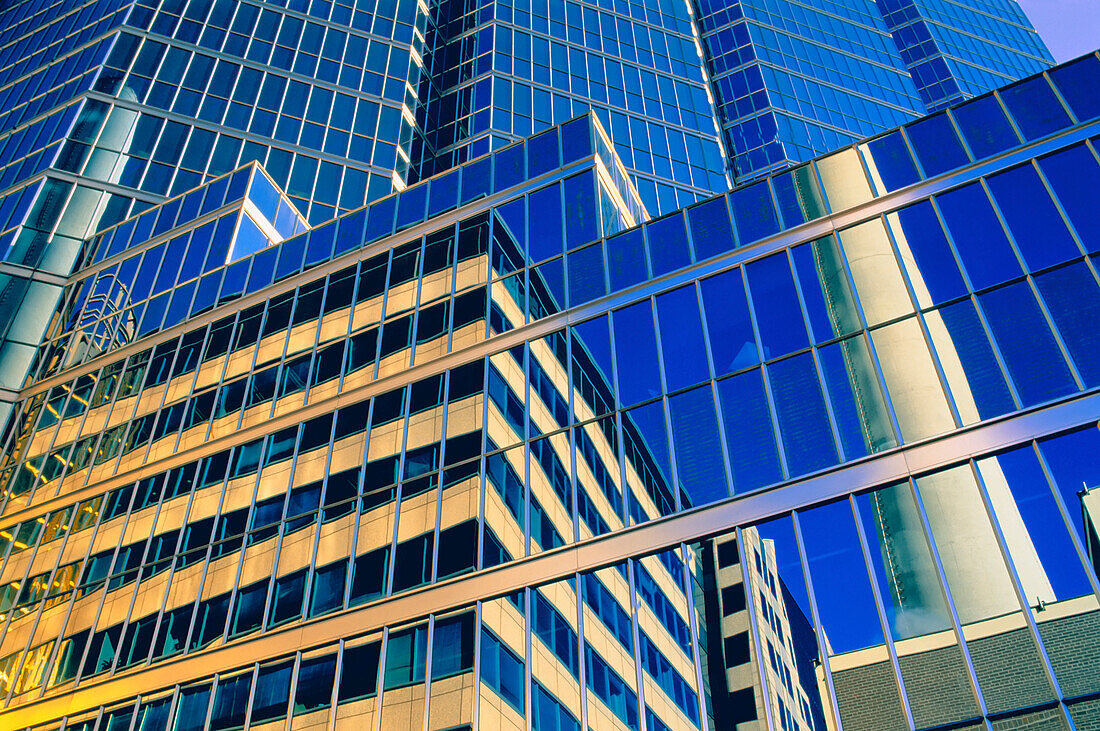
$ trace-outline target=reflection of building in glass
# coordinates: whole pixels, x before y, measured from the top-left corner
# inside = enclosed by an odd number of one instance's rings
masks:
[[[951,107],[986,88],[1045,68],[1045,55],[1019,17],[996,1],[945,15],[940,4],[770,4],[562,6],[191,2],[125,5],[125,20],[82,31],[89,77],[39,103],[11,130],[40,135],[53,156],[3,191],[0,214],[34,200],[0,234],[39,256],[7,261],[25,281],[47,288],[30,321],[11,317],[1,369],[12,414],[0,436],[0,727],[79,731],[308,728],[565,730],[1087,728],[1097,720],[1100,607],[1087,486],[1097,484],[1100,287],[1096,267],[1100,58],[1091,55]],[[800,116],[844,131],[781,150],[795,168],[734,141],[733,169],[744,183],[723,194],[733,112],[758,121],[784,112],[724,84],[755,67],[783,86],[799,74],[887,112],[827,120],[833,97],[808,92]],[[86,16],[26,16],[26,3],[3,10],[21,50],[53,22],[83,29]],[[983,31],[961,44],[954,25]],[[707,50],[705,77],[692,30]]]

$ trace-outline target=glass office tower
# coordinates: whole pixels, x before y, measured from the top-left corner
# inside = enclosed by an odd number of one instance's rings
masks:
[[[1100,590],[1094,564],[1100,369],[1094,333],[1100,307],[1096,262],[1100,57],[1091,55],[670,214],[653,218],[596,116],[584,115],[315,226],[256,162],[239,167],[85,239],[4,433],[0,672],[4,728],[58,729],[699,729],[1088,728],[1100,719]]]
[[[747,182],[959,101],[972,97],[1048,67],[1053,59],[1015,0],[876,0],[697,0],[699,30],[712,79],[724,139],[736,181]]]

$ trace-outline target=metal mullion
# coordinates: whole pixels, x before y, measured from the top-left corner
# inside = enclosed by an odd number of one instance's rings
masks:
[[[376,707],[373,717],[372,731],[386,731],[380,726],[384,708],[383,699],[385,691],[385,671],[389,649],[390,627],[386,626],[381,627],[380,648],[376,684]]]
[[[371,382],[378,380],[379,374],[382,343],[384,334],[384,329],[388,321],[387,315],[393,259],[393,250],[398,247],[396,244],[387,250],[385,285],[382,297],[381,309],[377,326],[378,332],[373,370],[372,371]]]
[[[1022,581],[1014,564],[1006,538],[998,520],[984,479],[975,462],[971,460],[968,464],[982,501],[983,507],[997,541],[1000,554],[1011,577],[1014,591],[1022,608],[1021,614],[1025,618],[1030,635],[1040,656],[1045,675],[1057,698],[1064,699],[1064,694],[1058,681],[1049,656],[1038,629],[1029,600],[1024,591]]]
[[[424,691],[422,715],[422,731],[429,731],[429,716],[431,692],[432,659],[434,652],[434,629],[437,616],[433,614],[428,616],[427,623],[425,652]],[[378,713],[381,715],[381,706]]]
[[[400,418],[402,425],[401,443],[397,457],[397,463],[394,505],[394,524],[389,566],[386,589],[384,596],[388,597],[393,594],[393,582],[396,577],[396,551],[399,544],[401,511],[403,499],[404,478],[404,463],[408,432],[411,403],[411,383],[402,387],[404,392],[402,396],[403,413]],[[433,546],[430,559],[432,563],[432,573],[435,567],[435,546]]]
[[[184,418],[187,412],[187,408],[195,394],[198,374],[202,364],[201,358],[207,342],[212,333],[212,328],[208,325],[200,326],[204,333],[201,345],[197,354],[198,361],[193,370],[190,388],[183,395],[182,400],[178,402],[183,410],[180,419],[180,424],[175,433],[176,437],[173,444],[172,453],[177,453],[179,449],[179,445],[184,431]],[[151,441],[149,447],[150,453],[153,442]],[[181,348],[182,346],[182,336],[181,338]]]
[[[675,552],[677,557],[681,562],[681,571],[679,577],[672,577],[678,582],[678,586],[684,593],[688,629],[692,649],[688,657],[695,671],[693,680],[696,684],[697,708],[700,719],[706,719],[708,715],[706,706],[705,689],[702,667],[702,647],[699,626],[697,619],[695,592],[693,587],[694,577],[687,558],[689,550],[685,544],[681,543],[669,550]]]
[[[444,485],[444,469],[446,462],[447,427],[449,406],[448,402],[449,396],[450,372],[441,375],[443,389],[440,406],[442,410],[440,430],[440,449],[439,464],[436,471],[438,481],[438,485],[434,492],[436,493],[436,513],[433,539],[437,557],[439,552],[439,540],[442,528],[443,499]],[[438,559],[433,562],[431,573],[431,583],[438,581]],[[411,408],[411,395],[410,397],[410,410]]]
[[[274,592],[277,588],[279,563],[283,544],[286,535],[285,528],[290,493],[292,492],[299,454],[299,447],[301,430],[297,429],[295,433],[295,443],[294,452],[291,458],[289,482],[283,496],[283,506],[280,519],[277,525],[277,535],[275,536],[271,575],[269,579],[269,586],[260,625],[260,632],[267,631],[269,622],[274,605]]]
[[[241,311],[237,311],[231,315],[233,323],[229,333],[229,342],[226,352],[220,357],[224,359],[221,368],[221,372],[210,386],[214,397],[211,406],[211,414],[205,421],[205,429],[203,433],[204,442],[209,439],[217,407],[217,398],[221,388],[225,383],[229,363],[234,351],[233,342],[242,323]],[[196,383],[197,381],[197,374],[205,361],[203,359],[206,353],[204,346],[196,372]],[[262,328],[263,314],[261,313],[259,324]],[[181,427],[180,440],[182,440],[183,431]],[[211,326],[211,335],[213,332],[212,321]]]
[[[425,254],[425,238],[422,236],[421,241],[417,267],[416,292],[413,308],[411,331],[410,332],[411,341],[409,345],[410,354],[409,361],[410,366],[416,365],[417,337],[419,318],[422,308],[421,298],[423,285],[424,274],[423,270]]]
[[[568,492],[571,502],[569,508],[570,519],[572,524],[572,540],[566,542],[575,543],[580,540],[580,512],[578,506],[577,493],[578,487],[577,483],[575,462],[576,446],[575,441],[576,401],[574,393],[576,391],[573,374],[573,339],[571,327],[565,327],[562,331],[566,345],[566,362],[563,366],[565,372],[567,391],[565,395],[566,406],[568,411],[564,435],[570,454],[568,467],[570,483],[568,487]]]
[[[756,669],[762,688],[767,688],[767,669],[764,658],[763,644],[757,619],[758,613],[754,588],[752,584],[750,564],[747,560],[743,531],[742,527],[735,527],[736,542],[742,569],[746,601],[746,606],[749,623],[750,646],[755,657]],[[776,729],[777,725],[773,716],[770,698],[763,698],[766,727],[770,729]]]
[[[533,593],[538,590],[534,586],[523,589],[523,597],[524,605],[527,610],[524,614],[524,705],[524,720],[526,729],[531,730],[534,716],[533,711],[533,697],[534,682],[533,675],[533,645],[534,621],[533,614],[530,608],[534,606]]]
[[[352,529],[352,538],[349,548],[349,565],[341,604],[341,608],[349,607],[356,563],[358,558],[357,551],[359,535],[363,512],[363,487],[365,476],[366,457],[370,442],[370,425],[372,405],[372,400],[368,400],[366,423],[364,431],[364,443],[361,455],[357,488],[354,509],[355,520]],[[336,419],[334,416],[334,429]]]
[[[311,559],[309,564],[303,589],[303,600],[302,621],[306,621],[309,617],[309,612],[311,603],[311,595],[315,584],[317,565],[317,557],[324,520],[325,501],[327,497],[327,490],[330,474],[333,445],[333,438],[336,422],[334,414],[330,428],[328,444],[326,450],[324,473],[322,480],[322,490],[316,515],[316,525],[312,542]],[[347,576],[344,581],[347,585]]]
[[[357,302],[359,279],[361,272],[361,261],[356,261],[348,266],[352,269],[352,281],[350,303],[348,309],[348,324],[343,335],[332,340],[335,342],[342,339],[345,345],[341,361],[340,370],[336,380],[337,384],[336,393],[343,394],[351,345],[351,338],[354,333],[354,315]],[[328,290],[326,286],[326,301],[328,297]]]
[[[302,663],[302,650],[299,650],[294,653],[291,670],[291,680],[290,687],[288,691],[288,704],[286,712],[286,717],[283,722],[283,727],[289,731],[294,717],[294,704],[298,686],[299,675]]]
[[[870,558],[869,544],[861,523],[859,510],[853,494],[849,494],[843,501],[847,503],[861,549],[864,567],[871,585],[870,589],[883,634],[884,642],[897,683],[896,687],[899,692],[899,700],[904,714],[911,729],[915,728],[915,723],[901,672],[892,631],[887,620],[882,600],[876,588],[878,584],[873,562]]]
[[[628,560],[617,562],[627,568],[627,578],[628,606],[623,608],[629,613],[632,629],[632,640],[633,646],[631,654],[635,673],[637,710],[642,729],[646,729],[645,718],[645,710],[646,706],[643,669],[641,659],[641,647],[640,642],[642,633],[637,608],[638,602],[634,579],[634,561]],[[615,564],[604,569],[608,571],[615,571]]]
[[[931,555],[940,586],[941,595],[950,614],[953,632],[967,668],[972,691],[982,717],[988,717],[989,711],[981,687],[963,628],[947,577],[920,491],[917,487],[915,479],[911,477],[906,483],[907,492],[913,500],[920,520],[925,546]]]

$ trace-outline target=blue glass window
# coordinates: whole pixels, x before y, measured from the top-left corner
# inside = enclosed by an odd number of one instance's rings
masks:
[[[1034,168],[1029,164],[989,177],[987,181],[1029,270],[1034,271],[1079,256],[1080,252],[1065,226],[1064,222]]]
[[[821,366],[831,405],[846,459],[852,459],[895,446],[896,442],[887,409],[865,341],[861,336],[826,346],[819,351]]]
[[[666,384],[670,392],[703,381],[709,377],[704,339],[700,321],[698,303],[694,286],[689,285],[657,297],[657,310],[660,327],[662,348],[664,356]]]
[[[932,206],[927,200],[896,212],[900,227],[894,226],[894,236],[902,253],[902,259],[906,266],[908,275],[921,306],[940,303],[966,294],[967,288],[940,223]]]
[[[1096,328],[1100,320],[1100,289],[1091,271],[1082,261],[1035,277],[1041,295],[1086,387],[1092,387],[1100,384],[1100,329]]]
[[[988,95],[971,101],[958,107],[953,111],[963,135],[977,160],[999,153],[1019,143],[1018,139],[1002,109],[993,95]]]
[[[686,509],[723,499],[728,496],[712,392],[709,385],[675,395],[669,399],[669,405],[676,459],[681,508]]]
[[[832,236],[828,236],[810,243],[793,248],[791,252],[815,342],[821,342],[856,331],[861,325],[854,297],[851,291],[843,259]]]
[[[538,190],[529,196],[530,213],[529,217],[530,225],[528,239],[530,261],[537,262],[562,253],[561,199],[558,184]]]
[[[565,202],[566,240],[567,249],[571,249],[594,240],[599,236],[599,225],[596,199],[594,172],[587,172],[566,179],[563,184]]]
[[[1091,252],[1100,252],[1100,206],[1096,205],[1096,191],[1100,190],[1100,167],[1090,149],[1082,143],[1040,159],[1039,165],[1086,249]]]
[[[1039,448],[1049,470],[1080,543],[1087,546],[1092,527],[1087,534],[1084,526],[1080,498],[1083,487],[1093,488],[1100,484],[1100,462],[1095,458],[1100,452],[1100,434],[1094,425],[1088,428],[1040,441]]]
[[[569,302],[570,308],[585,303],[603,296],[608,292],[604,280],[604,270],[602,252],[602,246],[598,243],[575,251],[568,253]]]
[[[720,196],[687,209],[695,252],[696,260],[703,260],[733,249],[735,244],[730,223],[729,213],[726,206],[725,196]],[[763,190],[767,190],[765,182]]]
[[[756,365],[760,358],[747,303],[740,269],[734,269],[701,281],[702,296],[715,372],[718,376]]]
[[[789,228],[819,217],[826,213],[824,200],[812,165],[805,165],[774,177],[772,183],[785,226]],[[734,218],[740,223],[741,213],[738,203],[733,202]],[[747,243],[746,239],[742,237],[742,243]]]
[[[691,263],[686,233],[682,215],[678,212],[646,224],[646,235],[649,243],[650,259],[654,277],[662,275]]]
[[[1059,102],[1046,79],[1041,75],[1023,81],[1003,89],[999,93],[1021,132],[1026,140],[1033,140],[1070,125],[1071,121]]]
[[[1091,54],[1083,58],[1050,71],[1050,76],[1073,112],[1079,121],[1085,121],[1100,115],[1100,96],[1096,92],[1096,80],[1100,75],[1100,60]]]
[[[768,370],[770,383],[789,473],[793,477],[837,463],[838,457],[833,441],[830,424],[812,354],[805,353],[772,364]]]
[[[729,194],[730,201],[733,211],[733,217],[737,227],[739,246],[747,245],[778,232],[779,225],[766,180],[753,185],[736,189]],[[784,216],[796,219],[813,217],[803,216],[801,209],[797,215]]]
[[[1024,406],[1029,406],[1075,391],[1076,386],[1054,338],[1026,281],[1017,283],[980,295],[979,300]]]
[[[946,113],[940,113],[915,122],[905,128],[916,155],[924,170],[926,176],[933,176],[961,166],[967,163],[969,159]]]
[[[807,346],[808,339],[788,261],[784,252],[747,264],[746,272],[760,334],[765,360],[781,356]]]
[[[959,387],[953,388],[956,401],[972,398],[981,419],[991,418],[1014,410],[1016,406],[982,324],[972,302],[968,299],[938,310],[950,339],[950,343],[935,343],[939,350],[949,346],[953,352],[938,353],[942,361],[950,361],[957,357],[963,368],[968,393],[958,393]]]
[[[1019,263],[1003,231],[985,192],[979,184],[971,184],[938,197],[937,201],[965,268],[975,289],[981,289],[1001,283],[1022,273]]]
[[[873,179],[879,180],[884,188],[883,192],[893,191],[919,181],[920,177],[906,147],[904,138],[898,130],[870,141],[866,145],[868,164]]]
[[[614,323],[614,337],[619,376],[618,391],[622,405],[628,406],[659,395],[661,391],[654,327],[649,301],[646,300],[613,313]]]
[[[619,291],[646,280],[648,275],[646,266],[644,234],[640,226],[606,240],[607,257],[611,291]]]

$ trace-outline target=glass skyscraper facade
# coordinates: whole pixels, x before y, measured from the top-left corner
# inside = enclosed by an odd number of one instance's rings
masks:
[[[41,731],[182,731],[196,729],[638,730],[1089,729],[1100,723],[1099,349],[1100,257],[1100,56],[1055,66],[1011,0],[953,2],[503,3],[178,2],[14,3],[2,13],[0,401],[6,405],[0,451],[0,727]]]

